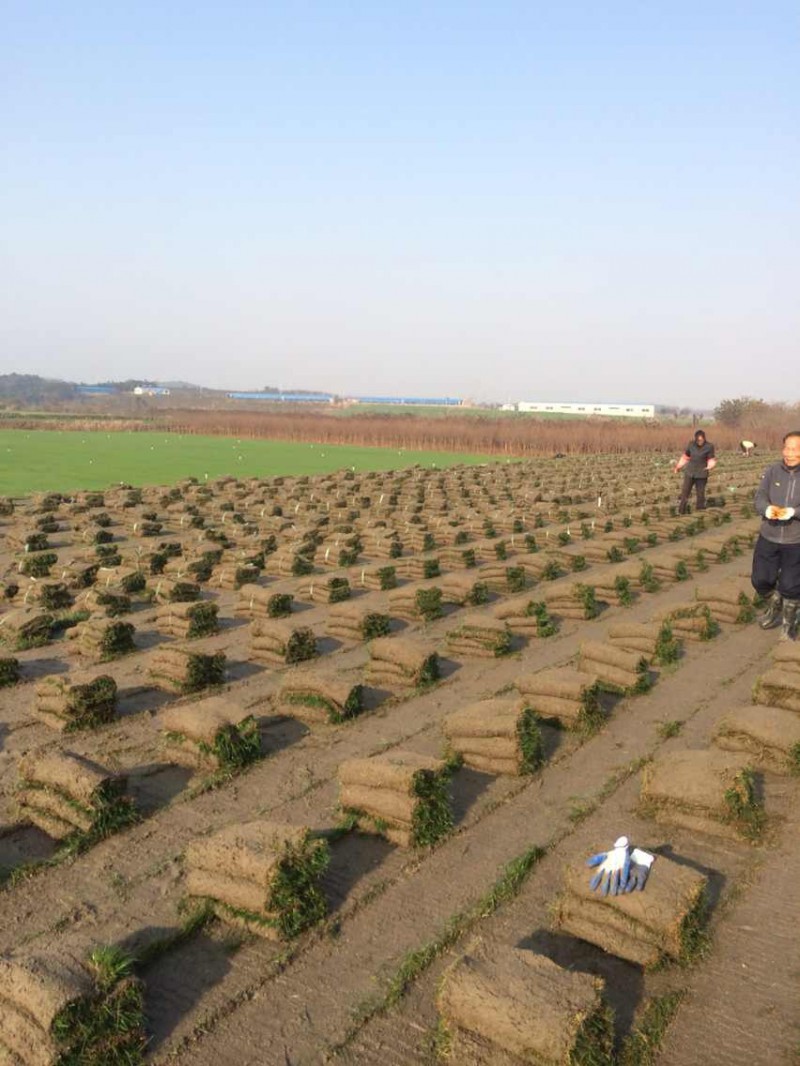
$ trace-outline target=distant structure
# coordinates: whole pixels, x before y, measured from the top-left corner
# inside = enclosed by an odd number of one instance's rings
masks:
[[[135,386],[132,393],[137,396],[169,396],[171,391],[169,388],[158,386]]]
[[[651,404],[604,404],[582,403],[552,403],[533,401],[520,401],[517,406],[518,411],[524,413],[546,413],[588,415],[597,415],[636,418],[655,418],[655,406]]]
[[[463,400],[459,398],[445,397],[438,398],[416,397],[370,396],[351,397],[350,402],[358,404],[409,406],[451,407],[463,405]]]
[[[117,389],[111,385],[77,385],[76,389],[79,395],[93,396],[114,395],[117,393]]]
[[[322,393],[286,393],[264,392],[228,392],[226,395],[228,399],[237,400],[256,400],[277,403],[333,403],[335,399],[334,394]]]

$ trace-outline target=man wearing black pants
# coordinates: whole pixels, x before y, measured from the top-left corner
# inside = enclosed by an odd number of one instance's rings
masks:
[[[761,532],[754,548],[751,582],[756,591],[767,600],[767,607],[760,621],[762,628],[769,629],[781,624],[781,640],[795,639],[800,603],[800,430],[789,432],[783,439],[782,461],[769,466],[764,473],[756,493],[754,502],[756,510],[762,517]]]
[[[684,471],[683,483],[679,503],[678,514],[687,514],[688,502],[693,486],[696,491],[698,511],[704,510],[706,485],[710,470],[716,465],[715,450],[714,445],[707,441],[704,431],[698,429],[674,468],[675,472]]]

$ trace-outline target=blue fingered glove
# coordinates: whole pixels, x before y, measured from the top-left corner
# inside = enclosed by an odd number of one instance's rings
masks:
[[[630,851],[628,838],[623,836],[617,839],[612,850],[594,855],[587,860],[586,865],[592,867],[599,867],[590,881],[590,888],[594,891],[599,890],[604,896],[610,894],[616,896],[620,891],[624,891],[628,882],[630,869]]]
[[[631,850],[629,874],[624,887],[624,892],[642,891],[645,887],[652,865],[655,859],[654,855],[639,848],[635,847]]]

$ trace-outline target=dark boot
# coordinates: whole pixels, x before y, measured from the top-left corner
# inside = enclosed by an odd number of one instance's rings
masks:
[[[762,629],[770,629],[775,627],[781,623],[782,619],[783,599],[779,592],[775,591],[769,596],[766,602],[765,611],[759,620],[759,624]]]
[[[783,601],[782,620],[782,624],[780,640],[796,640],[796,630],[798,619],[798,612],[800,612],[800,600],[790,600],[786,599]]]

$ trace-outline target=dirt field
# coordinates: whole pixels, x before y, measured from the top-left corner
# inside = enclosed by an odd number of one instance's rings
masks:
[[[0,954],[13,960],[26,952],[84,958],[99,945],[117,945],[130,954],[143,985],[147,1062],[193,1065],[464,1062],[437,1014],[437,995],[457,959],[516,947],[545,955],[568,970],[601,976],[615,1017],[612,1058],[572,1060],[662,1064],[790,1062],[800,1046],[800,946],[794,925],[800,897],[797,777],[757,743],[743,760],[753,770],[751,808],[700,828],[655,819],[639,797],[643,770],[674,752],[712,751],[718,720],[752,704],[753,684],[770,670],[778,636],[754,625],[748,551],[759,525],[746,506],[763,462],[723,458],[738,491],[700,515],[674,515],[675,479],[645,457],[617,464],[568,460],[517,466],[195,484],[143,491],[21,501],[0,520],[5,602],[0,619],[0,657],[17,659],[20,678],[0,691]],[[647,623],[673,613],[675,637],[697,621],[674,662],[648,661],[646,692],[603,679],[582,661],[604,715],[599,730],[572,730],[541,722],[544,764],[531,773],[485,773],[453,760],[442,727],[450,714],[496,695],[517,699],[523,679],[552,667],[574,668],[586,640],[611,644],[620,622]],[[693,957],[645,968],[553,926],[566,866],[607,847],[622,833],[657,855],[644,900],[668,861],[707,876],[708,932]],[[309,828],[313,839],[328,839],[330,862],[320,880],[328,915],[294,938],[268,939],[207,912],[192,925],[186,907],[189,848],[227,826],[259,820]],[[395,847],[379,817],[361,832],[339,807],[339,767],[347,760],[382,759],[402,750],[449,761],[453,829],[432,847]],[[60,843],[34,823],[22,797],[37,759],[69,751],[121,776],[142,820],[102,839],[77,833]],[[257,719],[263,757],[235,773],[206,750],[193,771],[164,722],[177,707],[202,708],[207,690],[184,694],[158,674],[158,656],[171,646],[226,659],[225,684],[214,688],[235,720]],[[389,619],[390,642],[410,637],[439,658],[440,679],[427,686],[375,684],[370,641],[333,635],[337,617],[350,605]],[[63,732],[43,713],[42,680],[89,680],[112,675],[119,694],[112,722]],[[275,625],[259,608],[281,592],[294,597],[281,632],[312,629],[317,657],[294,664],[267,663],[257,635]],[[319,701],[292,709],[286,683],[320,677],[340,691],[363,685],[363,711],[338,723],[321,721]],[[192,639],[171,636],[186,602],[172,598],[177,584],[199,584],[200,602],[218,605],[219,633]],[[105,661],[91,633],[117,621],[133,623],[135,651]],[[130,593],[130,610],[111,618],[97,588],[124,597],[130,573],[142,573],[146,586]],[[475,1029],[475,1062],[523,1062]],[[509,647],[476,637],[474,654],[463,649],[464,622],[508,635]],[[17,650],[29,624],[49,613],[55,621],[40,646]],[[19,568],[47,552],[57,555],[48,572],[26,577]],[[97,570],[97,529],[120,558]],[[540,604],[556,633],[536,637],[531,604]],[[41,1062],[4,1043],[0,1026],[0,1062]],[[672,1019],[657,1036],[647,1011],[655,1003]],[[71,603],[45,610],[54,585],[66,586]],[[8,1005],[0,968],[0,1020]]]

